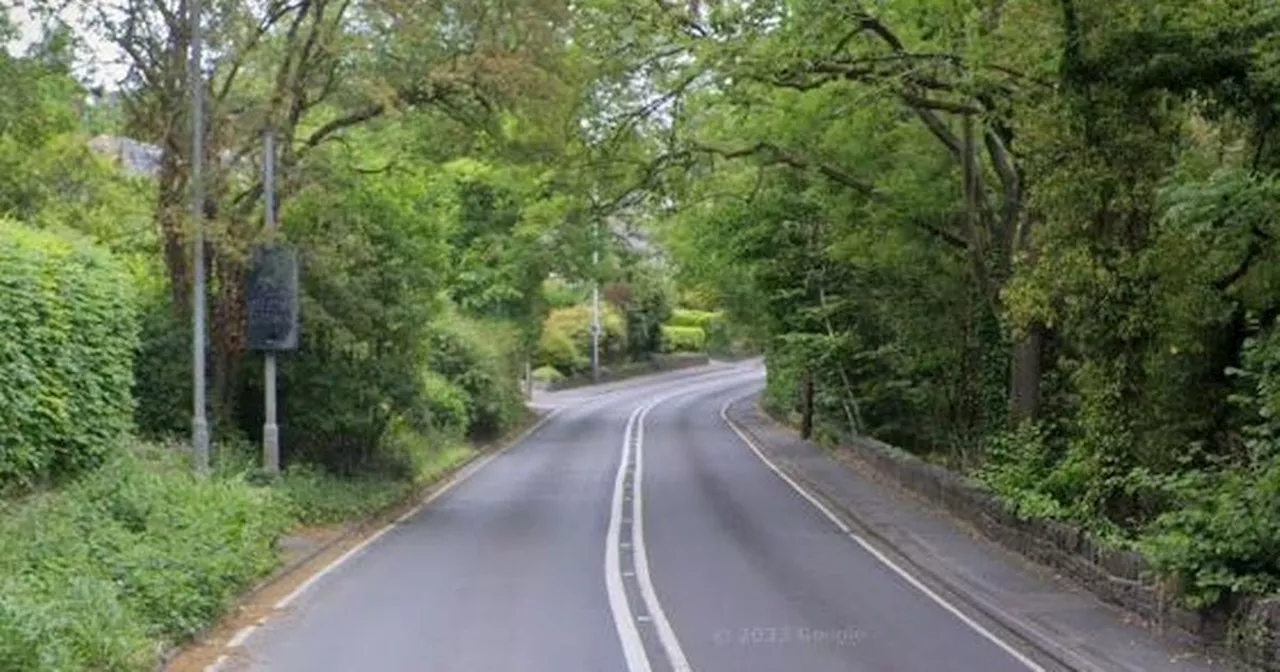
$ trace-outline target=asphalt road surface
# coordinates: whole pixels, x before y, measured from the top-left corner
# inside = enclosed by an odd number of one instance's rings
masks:
[[[737,672],[908,671],[1001,672],[1039,669],[1010,644],[957,613],[856,543],[763,462],[720,417],[723,403],[760,387],[764,370],[747,365],[563,395],[560,409],[540,429],[313,584],[283,613],[255,631],[243,645],[251,669],[288,671],[631,672],[670,670]]]

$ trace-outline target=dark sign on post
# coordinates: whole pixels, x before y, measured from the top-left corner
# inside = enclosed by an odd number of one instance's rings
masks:
[[[247,298],[247,344],[250,350],[267,351],[279,351],[292,350],[297,347],[299,310],[298,305],[298,270],[296,256],[293,250],[283,246],[255,246],[249,276]]]

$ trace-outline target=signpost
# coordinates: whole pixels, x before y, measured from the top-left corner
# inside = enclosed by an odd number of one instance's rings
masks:
[[[265,415],[263,431],[263,470],[272,477],[280,472],[279,431],[277,420],[277,352],[296,349],[298,336],[298,267],[294,251],[276,243],[277,225],[275,210],[274,177],[274,136],[269,130],[265,135],[264,184],[267,236],[267,243],[254,248],[247,295],[248,313],[248,348],[264,352],[264,393]]]

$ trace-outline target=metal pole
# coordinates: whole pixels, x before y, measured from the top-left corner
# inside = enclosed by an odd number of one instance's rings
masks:
[[[206,330],[205,317],[205,274],[203,218],[204,195],[203,172],[204,154],[203,131],[202,16],[201,0],[191,0],[190,17],[191,42],[188,69],[192,103],[191,115],[192,137],[190,210],[194,228],[193,251],[194,274],[192,292],[193,332],[192,344],[193,364],[193,402],[192,441],[194,468],[202,475],[209,471],[209,430],[206,414],[205,353]]]
[[[591,357],[593,382],[599,383],[600,364],[599,359],[599,348],[601,332],[600,319],[599,290],[599,226],[598,221],[593,236],[593,307],[591,332],[592,338],[592,352]]]
[[[279,431],[277,420],[276,353],[268,350],[265,354],[264,368],[265,406],[265,419],[263,431],[264,471],[273,476],[279,473],[280,465],[279,442]],[[275,212],[274,175],[274,136],[272,131],[267,130],[264,139],[265,152],[264,163],[264,189],[268,240],[273,243],[278,229]]]

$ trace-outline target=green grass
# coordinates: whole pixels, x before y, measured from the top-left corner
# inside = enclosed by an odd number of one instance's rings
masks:
[[[61,489],[31,495],[19,501],[0,501],[0,670],[77,672],[151,669],[164,648],[184,642],[220,618],[240,594],[279,566],[276,540],[298,525],[325,525],[365,517],[405,499],[420,485],[437,478],[475,453],[473,448],[455,443],[432,451],[425,439],[415,439],[402,450],[403,475],[344,479],[310,470],[293,470],[270,487],[250,484],[244,469],[225,464],[207,481],[192,477],[183,450],[132,441],[103,467]]]
[[[136,443],[119,452],[104,467],[61,490],[39,494],[0,508],[0,670],[148,670],[163,647],[189,638],[219,616],[243,590],[278,565],[274,541],[293,524],[277,491],[251,486],[241,478],[217,478],[201,481],[190,475],[179,452]]]
[[[365,476],[353,478],[341,478],[306,468],[292,469],[281,479],[278,488],[290,504],[293,518],[302,525],[327,525],[367,517],[403,500],[421,485],[433,481],[474,454],[474,449],[459,444],[425,454],[417,464],[417,479],[394,478],[386,476]]]

